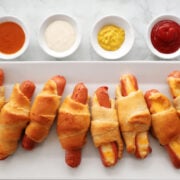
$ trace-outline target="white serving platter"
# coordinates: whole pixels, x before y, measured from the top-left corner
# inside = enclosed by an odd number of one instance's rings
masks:
[[[3,179],[53,179],[179,179],[180,175],[180,170],[174,168],[164,148],[154,139],[150,137],[151,146],[153,151],[145,160],[137,160],[134,156],[127,154],[124,150],[123,158],[118,162],[116,166],[109,168],[105,168],[102,164],[97,150],[93,145],[90,134],[88,134],[87,142],[82,152],[82,160],[80,166],[74,169],[67,166],[64,161],[64,151],[59,144],[56,132],[56,121],[48,137],[43,143],[39,145],[32,151],[27,151],[22,148],[20,143],[16,153],[0,163],[0,178]],[[154,88],[159,90],[171,98],[166,80],[168,74],[172,71],[180,68],[180,62],[176,61],[141,61],[115,62],[103,61],[94,62],[84,61],[78,62],[74,61],[60,62],[55,61],[53,62],[4,62],[0,62],[0,68],[3,68],[5,73],[5,80],[4,84],[6,89],[6,98],[8,98],[13,87],[14,83],[21,82],[27,79],[34,81],[37,87],[34,96],[38,93],[46,81],[53,76],[58,74],[66,76],[67,84],[63,96],[63,98],[72,91],[75,84],[79,82],[84,82],[89,90],[89,96],[91,96],[97,87],[104,85],[108,86],[110,95],[113,99],[116,85],[118,84],[120,75],[127,73],[131,73],[136,76],[139,84],[139,88],[144,91]]]

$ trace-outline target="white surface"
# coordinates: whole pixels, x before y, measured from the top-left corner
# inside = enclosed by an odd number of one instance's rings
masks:
[[[79,46],[81,40],[81,36],[80,29],[79,29],[77,21],[72,17],[66,14],[55,14],[46,18],[42,24],[40,28],[39,37],[39,41],[40,45],[45,52],[53,57],[58,58],[64,58],[71,55],[72,54],[76,51]],[[44,35],[46,30],[49,25],[55,21],[59,21],[64,21],[70,23],[70,24],[75,32],[75,41],[70,49],[67,50],[62,52],[57,52],[49,48],[46,41],[45,42],[45,37]]]
[[[176,52],[168,54],[162,53],[156,50],[153,45],[151,41],[151,33],[152,29],[156,23],[160,22],[158,21],[167,20],[171,20],[177,23],[178,24],[180,24],[180,18],[174,15],[160,15],[156,17],[149,23],[147,30],[147,39],[146,37],[148,47],[149,47],[153,54],[154,54],[160,58],[165,59],[173,59],[179,56],[180,56],[180,47]]]
[[[49,56],[45,53],[44,53],[40,47],[37,39],[39,28],[44,18],[52,14],[59,13],[66,13],[76,18],[80,26],[82,33],[82,40],[80,46],[76,52],[72,55],[67,58],[61,60],[72,60],[76,61],[79,60],[84,61],[89,60],[93,61],[97,60],[100,61],[105,60],[96,54],[91,46],[90,39],[90,33],[95,22],[102,17],[106,15],[113,14],[121,16],[127,18],[132,25],[135,31],[135,42],[131,51],[127,55],[120,59],[120,61],[124,60],[129,61],[138,59],[143,61],[150,60],[160,60],[154,55],[153,55],[147,46],[146,41],[146,32],[148,23],[155,17],[161,14],[174,14],[180,17],[180,0],[113,0],[0,0],[0,16],[9,15],[15,15],[22,19],[25,24],[29,30],[30,36],[30,45],[28,49],[24,55],[17,59],[18,61],[22,61],[26,60],[33,61],[41,60],[45,61],[52,60],[59,60]],[[174,60],[180,60],[180,57],[179,57]]]
[[[171,163],[169,158],[165,150],[155,139],[150,138],[152,152],[145,160],[139,160],[132,156],[124,152],[123,159],[119,161],[117,165],[111,168],[105,168],[102,164],[97,149],[93,146],[91,136],[88,135],[87,143],[82,152],[82,161],[79,167],[74,169],[67,166],[64,161],[64,151],[59,144],[56,132],[56,121],[47,139],[43,143],[39,145],[32,151],[25,151],[20,144],[15,154],[3,161],[0,161],[0,179],[27,179],[37,178],[50,179],[102,179],[179,179],[180,175],[180,170],[175,169]],[[89,90],[89,95],[91,96],[98,86],[107,85],[109,88],[109,92],[112,98],[114,97],[115,86],[118,84],[120,75],[127,73],[133,73],[137,78],[140,87],[144,92],[152,88],[156,88],[165,94],[170,97],[169,91],[166,80],[167,75],[178,67],[180,67],[180,62],[170,62],[168,63],[164,61],[158,62],[115,62],[35,62],[18,62],[14,63],[8,62],[2,62],[0,67],[4,69],[5,75],[5,79],[6,97],[8,97],[14,83],[28,79],[34,81],[37,87],[35,94],[36,95],[40,90],[45,81],[55,75],[60,74],[65,76],[67,80],[67,85],[63,94],[63,98],[72,91],[75,84],[81,81],[85,83]]]
[[[29,45],[29,34],[27,28],[22,20],[15,16],[2,16],[4,17],[0,17],[0,23],[6,22],[10,21],[11,22],[17,23],[22,29],[24,32],[25,36],[25,40],[23,46],[15,53],[11,54],[7,54],[0,52],[0,59],[10,60],[15,59],[21,56],[27,49]]]
[[[131,49],[133,45],[134,41],[134,31],[131,25],[126,18],[119,16],[110,15],[108,16],[103,17],[97,21],[93,27],[93,29],[91,35],[91,42],[92,46],[97,54],[98,54],[104,58],[109,59],[118,59],[124,57]],[[97,39],[99,31],[106,25],[113,25],[117,26],[121,28],[125,31],[125,39],[121,46],[118,50],[114,51],[107,51],[102,48],[99,44]]]

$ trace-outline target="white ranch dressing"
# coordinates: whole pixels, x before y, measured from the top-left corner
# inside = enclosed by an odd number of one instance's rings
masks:
[[[76,34],[75,30],[71,24],[66,21],[59,20],[52,22],[47,28],[44,34],[46,43],[48,47],[53,50],[57,52],[63,52],[71,48],[73,45],[76,39]]]

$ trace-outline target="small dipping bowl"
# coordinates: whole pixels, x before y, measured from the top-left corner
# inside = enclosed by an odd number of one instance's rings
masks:
[[[121,58],[127,54],[131,49],[133,45],[134,41],[134,32],[132,27],[128,20],[122,17],[114,15],[111,15],[103,17],[97,21],[93,27],[91,34],[91,44],[96,53],[102,57],[106,59],[113,60]],[[107,25],[114,25],[118,27],[123,29],[125,33],[125,37],[124,41],[121,46],[117,50],[111,51],[103,49],[100,45],[98,41],[98,34],[103,27]]]
[[[11,60],[17,58],[23,54],[27,49],[29,45],[29,37],[27,29],[22,21],[18,18],[14,16],[2,16],[4,17],[0,17],[0,24],[7,23],[11,22],[17,24],[21,29],[22,30],[25,37],[24,42],[23,42],[21,47],[16,51],[12,53],[7,53],[3,52],[0,48],[0,59],[7,60]],[[10,29],[9,37],[15,38],[11,36],[13,35],[12,34]],[[9,40],[7,38],[6,41],[7,42],[11,44],[12,43],[7,41]],[[7,32],[6,35],[8,36]],[[3,40],[2,41],[6,40],[5,39]],[[15,36],[18,34],[14,35]]]
[[[76,20],[72,17],[68,15],[64,14],[54,14],[56,15],[52,15],[45,19],[40,27],[39,36],[39,41],[40,45],[44,52],[51,56],[55,58],[64,58],[71,55],[72,54],[77,50],[80,44],[81,38],[81,34]],[[74,42],[70,48],[65,50],[66,51],[57,51],[52,48],[49,46],[47,41],[45,37],[45,33],[47,29],[52,23],[56,22],[58,21],[65,22],[73,28],[75,34],[75,38]],[[63,39],[63,41],[66,41],[66,39]],[[60,39],[56,38],[60,41]]]
[[[174,15],[161,15],[156,17],[148,24],[146,37],[147,45],[153,54],[160,58],[165,59],[173,59],[179,56],[180,54],[180,48],[175,51],[176,52],[168,53],[160,52],[153,44],[151,38],[151,34],[153,27],[154,27],[160,22],[165,21],[169,21],[169,20],[174,22],[178,24],[179,26],[180,24],[180,18]],[[179,39],[180,37],[180,28],[179,30]]]

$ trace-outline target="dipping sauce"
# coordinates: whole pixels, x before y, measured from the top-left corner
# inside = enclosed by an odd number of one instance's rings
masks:
[[[11,54],[15,53],[19,50],[21,49],[24,44],[25,40],[25,34],[22,28],[17,23],[11,22],[2,22],[4,23],[0,23],[0,52],[6,54]]]
[[[156,24],[154,26],[151,32],[151,40],[153,45],[159,52],[169,54],[169,53],[173,53],[177,51],[180,47],[180,25],[175,22],[171,20],[164,20],[160,21]]]
[[[52,50],[58,52],[63,52],[70,49],[73,45],[75,42],[76,38],[76,34],[75,30],[70,23],[61,20],[57,20],[57,21],[52,22],[47,28],[44,33],[45,39],[46,42],[48,47]]]
[[[98,36],[98,42],[100,46],[104,49],[108,51],[114,51],[120,48],[123,43],[125,39],[125,31],[121,28],[117,26],[113,25],[107,25],[105,26],[99,31]]]

